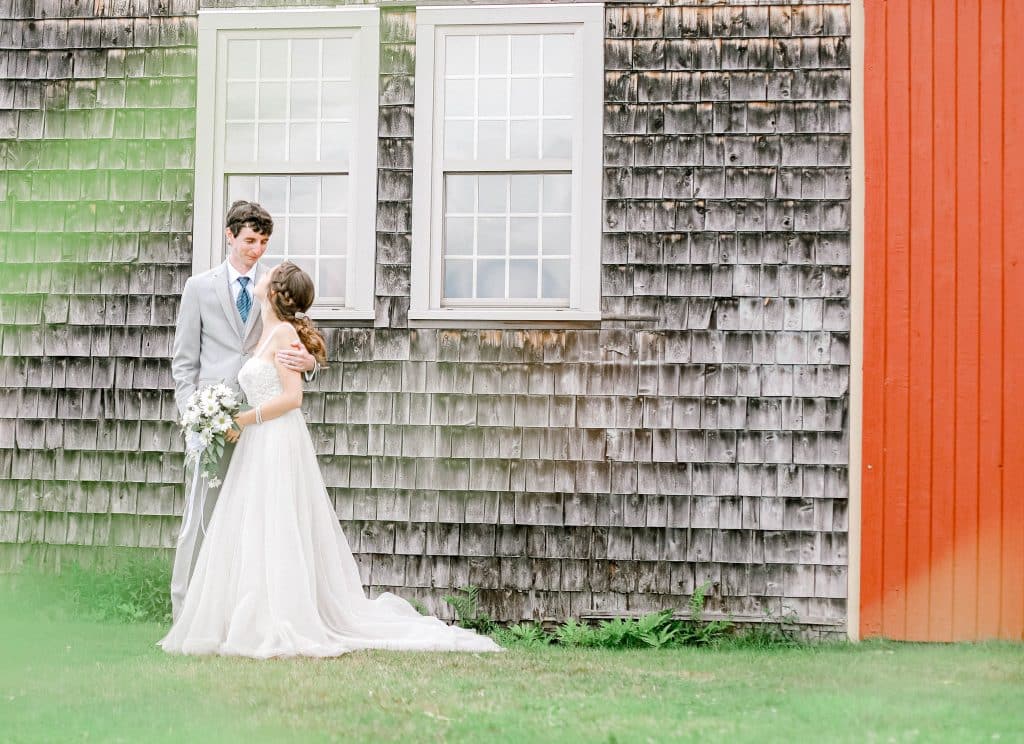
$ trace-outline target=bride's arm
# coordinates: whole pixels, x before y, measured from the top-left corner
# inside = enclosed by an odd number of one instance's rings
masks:
[[[278,360],[275,353],[275,364],[282,386],[282,392],[259,406],[260,420],[265,422],[281,416],[290,411],[301,407],[303,397],[302,378],[301,373],[286,366]],[[249,409],[236,416],[234,421],[242,427],[257,423],[256,409]],[[282,340],[274,345],[278,349],[287,348],[293,340],[298,338],[293,329],[290,333],[281,334]]]

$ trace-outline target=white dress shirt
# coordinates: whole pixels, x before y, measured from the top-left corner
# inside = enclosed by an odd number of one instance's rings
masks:
[[[257,264],[253,264],[249,271],[244,274],[240,273],[229,260],[227,263],[228,267],[229,285],[232,295],[232,301],[237,306],[239,294],[242,290],[241,284],[237,281],[241,276],[245,276],[249,278],[246,290],[255,307],[255,302],[253,293]]]

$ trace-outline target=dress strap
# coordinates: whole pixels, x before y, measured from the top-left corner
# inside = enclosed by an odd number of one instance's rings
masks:
[[[280,328],[288,323],[283,322],[276,326],[264,342],[259,348],[253,355],[254,358],[260,358],[274,336]]]

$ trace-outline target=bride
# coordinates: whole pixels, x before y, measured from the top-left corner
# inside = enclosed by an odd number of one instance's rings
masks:
[[[265,275],[253,290],[261,306],[263,325],[262,343],[237,376],[251,408],[235,417],[241,432],[177,622],[158,644],[169,653],[234,655],[260,658],[298,656],[328,657],[359,649],[459,651],[501,651],[490,638],[418,613],[408,602],[389,592],[369,600],[364,594],[356,564],[324,486],[311,439],[300,410],[302,391],[300,374],[275,362],[275,353],[298,339],[323,363],[325,356],[324,340],[305,315],[314,298],[311,278],[297,266],[287,261]]]

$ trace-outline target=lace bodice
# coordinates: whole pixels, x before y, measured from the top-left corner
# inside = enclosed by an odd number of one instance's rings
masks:
[[[244,363],[238,374],[238,382],[249,404],[254,407],[266,402],[282,392],[281,382],[276,368],[273,363],[261,358],[254,356]]]

